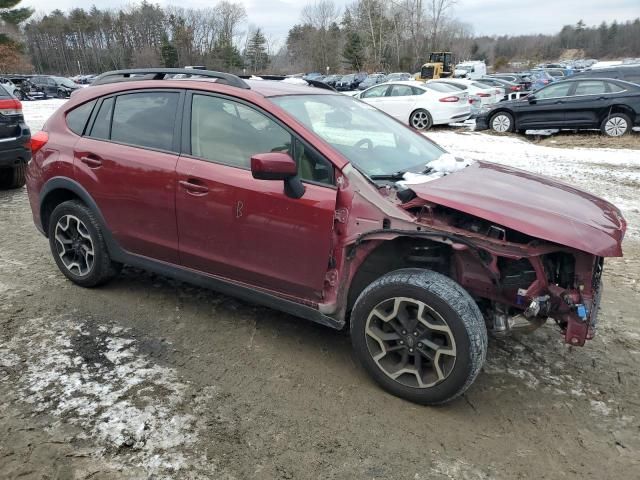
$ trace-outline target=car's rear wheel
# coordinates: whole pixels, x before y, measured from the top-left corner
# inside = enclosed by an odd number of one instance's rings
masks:
[[[5,168],[0,169],[0,188],[6,189],[10,189],[19,188],[25,185],[26,181],[26,176],[27,164],[20,164],[13,167]]]
[[[111,260],[99,224],[93,212],[79,201],[72,200],[60,204],[53,211],[49,220],[48,232],[50,247],[56,263],[63,274],[73,282],[84,287],[93,287],[106,283],[120,272],[122,265]]]
[[[622,113],[614,113],[604,119],[601,124],[601,130],[603,134],[612,137],[617,137],[625,135],[631,130],[632,126],[630,118],[626,115]]]
[[[19,100],[22,101],[26,100],[27,97],[26,96],[21,90],[17,89],[16,89],[14,93],[15,97]]]
[[[432,118],[430,114],[427,110],[419,109],[411,113],[409,120],[410,126],[418,130],[427,130],[431,128],[433,124]]]
[[[514,131],[514,120],[512,115],[507,112],[499,112],[491,117],[490,122],[491,129],[498,133],[506,133]]]
[[[416,403],[433,405],[448,402],[464,392],[471,384],[478,374],[486,356],[487,344],[487,333],[482,314],[471,296],[459,285],[448,277],[432,271],[417,269],[402,269],[390,273],[375,281],[364,290],[357,300],[351,316],[351,337],[356,356],[373,379],[386,390],[393,394]]]
[[[63,99],[67,97],[67,96],[64,91],[60,90],[58,90],[57,93],[57,98]]]

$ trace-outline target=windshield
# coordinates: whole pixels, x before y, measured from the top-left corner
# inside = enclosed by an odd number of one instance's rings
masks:
[[[409,171],[416,173],[424,171],[426,164],[438,158],[445,152],[422,135],[411,130],[380,111],[361,101],[342,95],[293,95],[272,98],[271,100],[336,149],[362,172],[371,177],[389,175]]]
[[[468,65],[458,65],[455,69],[462,70],[469,72],[473,72],[474,70],[474,66]]]
[[[70,80],[66,78],[60,77],[54,77],[57,83],[58,83],[66,87],[68,87],[72,88],[76,86],[76,84]]]

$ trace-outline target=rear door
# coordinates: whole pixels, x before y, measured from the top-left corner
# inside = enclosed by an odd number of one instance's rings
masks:
[[[180,117],[184,93],[178,90],[163,90],[159,89],[128,92],[103,98],[95,108],[85,134],[74,146],[74,166],[77,181],[85,188],[97,203],[111,232],[122,248],[132,253],[171,263],[178,264],[178,241],[175,210],[176,165],[178,160],[180,123],[175,120]]]
[[[561,82],[563,83],[553,84],[535,92],[535,101],[530,101],[526,99],[514,103],[513,109],[517,116],[516,122],[518,128],[562,128],[566,125],[565,114],[567,99],[576,83],[573,82]]]
[[[593,128],[598,128],[605,111],[610,104],[611,94],[609,87],[609,83],[602,80],[582,80],[577,82],[574,90],[571,96],[567,97],[565,104],[566,122],[566,127]]]
[[[188,98],[183,133],[183,152],[177,167],[178,189],[176,197],[180,255],[182,265],[196,270],[281,293],[316,301],[320,300],[329,263],[337,191],[334,185],[333,166],[313,149],[272,117],[250,104],[228,97],[194,91]],[[305,186],[305,194],[297,200],[286,195],[283,182],[253,179],[250,169],[250,159],[254,154],[281,151],[290,153],[297,162],[299,175]]]

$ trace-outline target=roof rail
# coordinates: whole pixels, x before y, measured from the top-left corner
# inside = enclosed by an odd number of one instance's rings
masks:
[[[315,80],[309,79],[302,79],[310,86],[314,87],[333,91],[337,93],[337,90],[329,85],[323,82]],[[278,81],[284,80],[289,77],[282,75],[255,75],[263,80]],[[239,77],[242,79],[251,79],[252,75],[240,75]]]
[[[135,69],[117,70],[106,72],[96,77],[92,83],[93,86],[119,82],[132,81],[171,79],[178,75],[182,78],[194,79],[203,78],[211,78],[216,79],[221,83],[234,87],[245,89],[250,89],[249,85],[236,75],[220,72],[205,70],[190,69],[170,68],[143,68],[139,69]]]

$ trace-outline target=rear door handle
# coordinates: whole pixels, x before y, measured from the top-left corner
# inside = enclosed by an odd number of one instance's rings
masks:
[[[197,183],[195,183],[196,181],[192,179],[188,180],[179,180],[179,184],[186,189],[188,193],[194,194],[203,195],[209,192],[209,188],[204,185]]]
[[[85,164],[90,168],[98,168],[102,166],[102,160],[98,157],[94,155],[87,155],[80,157],[80,161]]]

